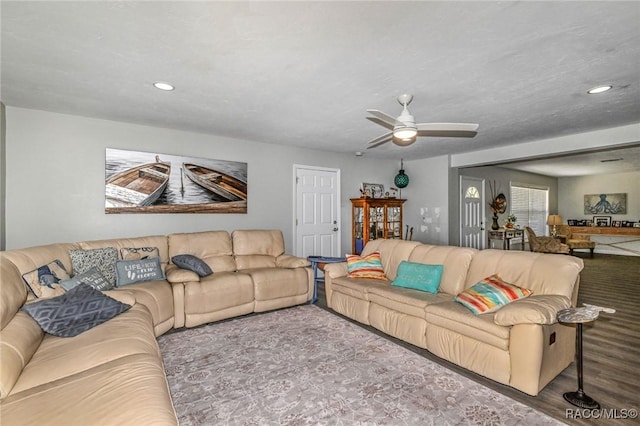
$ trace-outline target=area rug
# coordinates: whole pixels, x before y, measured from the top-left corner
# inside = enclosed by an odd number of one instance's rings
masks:
[[[175,408],[181,425],[461,425],[551,425],[562,424],[544,414],[502,395],[314,305],[308,305],[254,315],[167,334],[158,338]]]

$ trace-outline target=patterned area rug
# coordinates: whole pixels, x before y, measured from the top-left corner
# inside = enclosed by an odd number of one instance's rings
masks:
[[[181,425],[403,425],[556,425],[561,423],[535,410],[493,391],[341,318],[313,305],[307,305],[217,323],[164,335],[158,339],[164,361],[173,400]]]

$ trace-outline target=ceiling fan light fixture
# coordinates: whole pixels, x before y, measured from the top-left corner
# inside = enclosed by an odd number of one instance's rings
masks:
[[[417,129],[415,128],[407,127],[403,127],[398,129],[394,129],[393,134],[394,138],[395,138],[402,141],[411,140],[417,136]]]
[[[393,143],[399,146],[408,146],[412,144],[416,141],[416,137],[412,137],[414,138],[399,139],[395,138],[393,139]]]

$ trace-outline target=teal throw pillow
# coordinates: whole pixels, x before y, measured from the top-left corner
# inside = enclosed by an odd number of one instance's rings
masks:
[[[437,265],[425,264],[414,262],[402,261],[399,266],[396,277],[391,284],[395,286],[414,289],[431,293],[436,294],[439,288],[444,265]]]

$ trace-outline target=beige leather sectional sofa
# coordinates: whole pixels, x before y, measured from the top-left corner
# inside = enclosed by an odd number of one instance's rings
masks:
[[[239,230],[230,235],[225,231],[217,231],[57,244],[0,252],[0,422],[4,425],[177,425],[156,337],[174,328],[190,327],[235,316],[301,304],[311,300],[313,293],[313,276],[307,260],[285,254],[282,233],[274,230]],[[141,282],[105,292],[111,296],[133,307],[103,324],[70,339],[45,334],[34,320],[20,308],[31,301],[22,275],[59,258],[68,272],[73,270],[68,250],[101,248],[103,247],[127,248],[138,247],[157,247],[167,280]],[[215,273],[202,279],[194,272],[176,267],[170,260],[176,254],[192,254],[206,262]]]
[[[581,270],[583,266],[582,260],[571,256],[514,251],[492,250],[479,251],[468,248],[426,245],[417,242],[397,240],[375,240],[368,243],[362,252],[363,256],[376,251],[380,252],[387,281],[364,278],[347,278],[347,263],[330,264],[325,267],[325,286],[328,306],[339,313],[417,346],[428,350],[439,357],[503,384],[513,387],[534,396],[572,362],[575,354],[575,328],[557,323],[556,318],[557,310],[576,305]],[[483,279],[497,273],[503,280],[534,291],[533,295],[505,306],[493,313],[477,315],[453,299],[456,295]],[[434,294],[390,285],[396,274],[399,265],[402,260],[444,266],[438,294]]]

